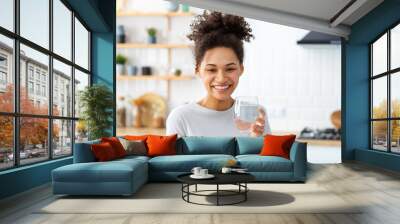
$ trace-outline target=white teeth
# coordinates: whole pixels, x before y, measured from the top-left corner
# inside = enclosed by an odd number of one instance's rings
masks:
[[[224,90],[229,88],[229,85],[216,85],[212,87],[216,88],[214,89],[220,90]]]

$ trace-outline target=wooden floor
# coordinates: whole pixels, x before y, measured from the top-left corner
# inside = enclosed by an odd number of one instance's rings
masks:
[[[310,165],[309,177],[308,182],[321,185],[338,195],[346,201],[362,201],[368,205],[363,208],[361,213],[353,214],[150,214],[37,214],[33,213],[37,208],[51,202],[55,197],[51,195],[50,186],[44,186],[13,198],[0,202],[0,223],[26,223],[30,224],[69,223],[88,223],[127,224],[131,223],[144,224],[155,224],[159,223],[166,224],[179,224],[194,223],[205,224],[209,223],[214,224],[227,223],[231,224],[244,223],[248,224],[259,223],[302,223],[306,224],[319,223],[363,223],[396,224],[400,223],[400,174],[394,173],[357,163],[345,163],[347,164],[323,165]]]

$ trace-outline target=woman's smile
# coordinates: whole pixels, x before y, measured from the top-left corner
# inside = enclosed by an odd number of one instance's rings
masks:
[[[218,92],[224,92],[229,89],[232,85],[230,84],[211,84],[211,88]]]

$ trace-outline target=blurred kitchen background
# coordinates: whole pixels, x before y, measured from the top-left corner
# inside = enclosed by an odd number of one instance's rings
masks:
[[[233,96],[248,95],[258,96],[260,103],[265,107],[273,134],[296,133],[299,141],[309,142],[308,161],[316,163],[337,163],[341,162],[340,145],[340,134],[341,120],[340,116],[341,98],[341,53],[340,38],[332,36],[246,18],[252,28],[255,39],[245,45],[245,71]],[[161,0],[117,0],[117,109],[117,135],[134,134],[165,134],[165,121],[170,110],[182,104],[199,100],[205,93],[204,87],[198,78],[194,76],[194,60],[192,52],[193,44],[186,37],[190,30],[190,24],[195,15],[201,14],[204,10],[184,5],[180,5]]]

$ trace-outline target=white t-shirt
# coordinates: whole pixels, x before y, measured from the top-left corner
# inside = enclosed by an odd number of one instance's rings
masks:
[[[234,105],[230,108],[224,111],[218,111],[204,107],[195,102],[176,107],[178,108],[172,110],[167,119],[166,124],[166,135],[178,134],[179,137],[188,136],[227,136],[231,137],[238,136],[248,136],[248,133],[239,131],[234,122]],[[269,123],[266,115],[265,120],[265,127],[264,134],[271,133]]]

